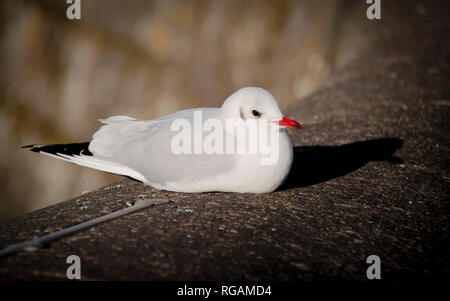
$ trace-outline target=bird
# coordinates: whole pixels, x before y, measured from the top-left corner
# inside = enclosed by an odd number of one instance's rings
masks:
[[[225,99],[221,107],[215,108],[202,108],[183,110],[152,120],[140,120],[127,116],[114,116],[104,119],[98,119],[103,125],[93,135],[91,141],[82,143],[35,145],[22,146],[34,152],[41,153],[55,158],[102,171],[128,177],[160,190],[191,193],[214,192],[267,193],[275,191],[286,179],[293,163],[293,148],[285,128],[304,129],[299,123],[283,115],[277,101],[269,91],[259,87],[245,87],[238,90]],[[185,151],[195,149],[195,145],[205,145],[206,135],[202,126],[185,129],[184,140],[180,138],[181,131],[177,132],[175,122],[182,120],[192,125],[200,114],[203,120],[215,120],[216,130],[216,142],[209,144],[214,147],[229,141],[235,143],[237,147],[244,145],[244,152],[239,153],[233,148],[231,152],[206,152],[201,150],[193,153]],[[268,164],[262,164],[262,159],[268,157],[267,153],[258,152],[254,153],[249,152],[250,138],[255,136],[255,132],[250,132],[248,125],[253,121],[259,133],[267,134],[268,139],[275,142],[269,150],[278,150],[277,158]],[[227,127],[228,121],[237,123],[236,129],[243,129],[250,135],[244,139],[235,131],[229,131]],[[188,143],[188,139],[198,137],[199,131],[203,131],[200,142]],[[180,148],[181,142],[186,142],[183,154],[174,152],[174,148]],[[178,134],[179,141],[174,142]]]

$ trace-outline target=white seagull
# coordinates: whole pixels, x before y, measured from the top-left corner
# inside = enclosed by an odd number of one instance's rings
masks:
[[[98,120],[104,124],[94,135],[90,142],[66,144],[32,145],[23,146],[37,152],[80,165],[107,172],[132,178],[158,189],[180,192],[208,192],[212,191],[250,193],[261,193],[272,192],[284,182],[290,170],[293,159],[293,151],[291,142],[285,131],[286,127],[302,129],[301,125],[295,121],[284,117],[275,98],[266,90],[256,87],[247,87],[239,90],[227,98],[220,108],[204,108],[184,110],[153,120],[139,120],[126,116],[116,116]],[[182,119],[194,123],[195,112],[201,112],[203,120],[216,119],[223,123],[224,127],[227,120],[267,120],[273,127],[259,130],[268,132],[270,137],[277,135],[279,158],[274,164],[262,165],[260,160],[263,154],[244,153],[224,154],[217,153],[207,154],[175,154],[171,148],[173,139],[176,134],[171,127],[174,121]],[[225,136],[233,138],[236,143],[239,139],[234,132],[224,132]]]

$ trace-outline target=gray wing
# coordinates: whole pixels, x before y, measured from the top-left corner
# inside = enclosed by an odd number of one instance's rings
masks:
[[[171,148],[171,142],[177,132],[171,130],[171,123],[178,118],[184,118],[193,123],[194,110],[186,110],[154,120],[142,121],[123,116],[116,116],[101,121],[106,123],[93,137],[89,149],[96,157],[125,166],[143,175],[148,182],[163,185],[164,183],[189,179],[193,180],[209,178],[225,173],[236,165],[236,157],[232,155],[204,154],[174,154]],[[212,118],[219,118],[219,109],[202,109],[203,121]]]

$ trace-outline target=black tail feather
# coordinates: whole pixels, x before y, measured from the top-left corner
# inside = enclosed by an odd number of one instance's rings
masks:
[[[83,143],[61,144],[38,145],[26,145],[21,148],[30,148],[30,151],[37,152],[43,152],[56,155],[61,154],[70,155],[70,156],[83,154],[84,155],[90,156],[94,155],[89,151],[89,146],[90,142]]]

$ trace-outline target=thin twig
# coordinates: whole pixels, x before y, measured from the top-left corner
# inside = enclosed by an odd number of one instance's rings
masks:
[[[147,207],[153,205],[168,203],[169,201],[162,199],[149,199],[151,198],[138,201],[133,206],[122,209],[87,221],[38,238],[34,240],[21,243],[15,244],[10,245],[0,251],[0,258],[20,251],[26,248],[39,248],[47,244],[64,236],[66,236],[95,225],[107,221],[132,213]]]

